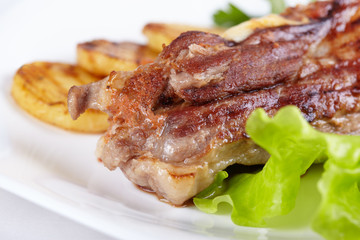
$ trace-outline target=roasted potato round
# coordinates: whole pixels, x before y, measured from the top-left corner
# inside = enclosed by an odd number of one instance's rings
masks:
[[[77,45],[77,64],[90,72],[99,76],[105,76],[109,75],[111,71],[128,71],[133,70],[139,66],[153,61],[159,52],[152,51],[148,46],[130,42],[112,42],[105,40],[93,40],[95,41],[85,42]]]
[[[107,118],[107,114],[94,110],[89,110],[83,114],[80,118],[75,121],[70,117],[67,107],[67,94],[70,87],[74,85],[82,85],[99,80],[99,78],[94,76],[81,68],[70,64],[43,62],[34,62],[34,63],[23,65],[15,74],[11,91],[13,97],[19,106],[35,117],[43,121],[65,129],[82,132],[93,133],[102,132],[106,130],[108,126]]]

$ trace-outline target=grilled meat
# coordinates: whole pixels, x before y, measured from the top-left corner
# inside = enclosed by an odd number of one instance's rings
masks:
[[[269,156],[267,152],[254,144],[248,137],[245,131],[245,122],[250,113],[257,108],[264,108],[268,114],[273,115],[282,107],[288,105],[295,105],[299,107],[308,121],[316,128],[322,131],[346,134],[356,134],[360,132],[360,84],[360,20],[359,1],[336,1],[318,2],[287,9],[282,16],[291,20],[308,22],[306,24],[286,25],[254,30],[252,34],[238,43],[214,34],[199,32],[187,32],[182,34],[162,51],[154,63],[141,66],[132,72],[112,72],[108,78],[93,84],[70,88],[68,100],[69,109],[73,118],[77,118],[86,108],[95,108],[107,112],[110,117],[110,127],[98,143],[97,156],[109,169],[120,168],[129,179],[136,184],[154,191],[160,196],[174,204],[179,205],[205,188],[212,182],[216,173],[235,163],[250,165],[265,163]]]

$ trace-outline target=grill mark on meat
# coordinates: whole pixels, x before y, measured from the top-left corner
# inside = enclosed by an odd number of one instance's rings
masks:
[[[305,25],[293,26],[286,26],[275,28],[270,28],[259,31],[248,38],[241,43],[232,47],[216,46],[211,49],[206,51],[211,53],[209,55],[199,54],[193,57],[187,57],[175,60],[175,72],[182,77],[180,78],[171,77],[170,84],[175,90],[176,94],[181,98],[192,103],[202,103],[221,98],[241,92],[264,88],[285,81],[292,80],[297,74],[302,64],[304,56],[309,48],[319,42],[325,37],[330,28],[330,20]],[[220,69],[216,72],[218,81],[211,80],[214,76],[209,74],[203,78],[211,78],[202,82],[210,82],[204,86],[197,87],[199,80],[193,77],[198,73],[206,73],[207,69],[215,68]],[[181,88],[178,79],[185,81],[184,78],[194,86]]]
[[[195,176],[195,174],[193,173],[191,173],[179,175],[178,174],[169,172],[169,175],[173,178],[177,179],[182,180],[182,178],[194,178]]]

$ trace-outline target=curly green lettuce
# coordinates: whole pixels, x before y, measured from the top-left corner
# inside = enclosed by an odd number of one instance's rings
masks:
[[[325,170],[320,180],[318,185],[322,198],[318,213],[312,224],[314,230],[322,234],[327,239],[359,239],[360,235],[360,158],[360,136],[346,136],[326,135],[328,160],[324,165]]]
[[[273,118],[269,118],[263,109],[259,109],[253,112],[247,122],[246,131],[254,142],[269,152],[271,156],[263,169],[255,173],[243,173],[228,179],[228,174],[224,171],[217,174],[214,183],[194,198],[195,205],[204,212],[213,213],[217,212],[219,204],[223,202],[230,204],[232,208],[231,218],[235,224],[244,226],[261,227],[266,226],[266,222],[271,218],[287,214],[294,208],[300,184],[300,178],[313,163],[326,161],[324,173],[319,183],[319,187],[322,198],[318,213],[312,225],[315,231],[330,239],[357,239],[360,233],[360,195],[359,191],[360,173],[360,136],[341,136],[323,133],[315,130],[302,116],[301,112],[295,106],[289,106],[280,110]]]

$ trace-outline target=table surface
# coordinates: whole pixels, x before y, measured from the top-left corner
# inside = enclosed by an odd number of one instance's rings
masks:
[[[110,240],[112,238],[71,220],[23,199],[4,190],[0,189],[0,239],[5,240],[15,240],[19,239],[24,240],[40,240],[44,239],[61,240],[65,239]]]

